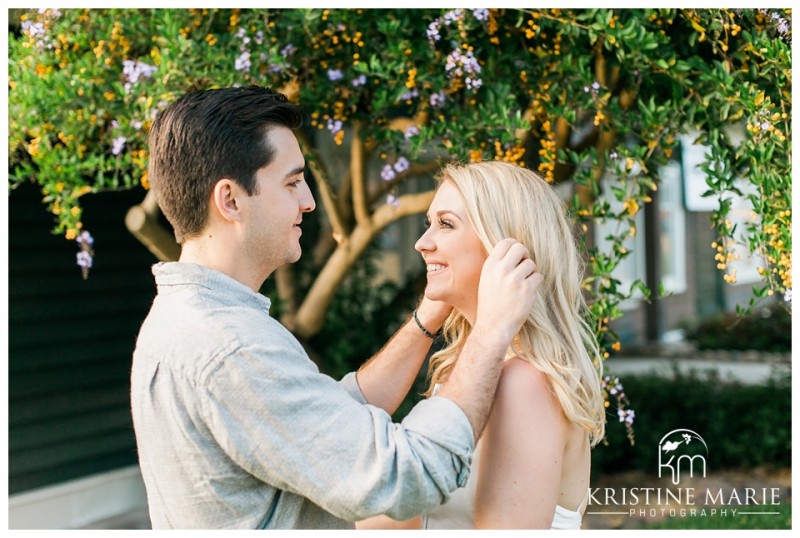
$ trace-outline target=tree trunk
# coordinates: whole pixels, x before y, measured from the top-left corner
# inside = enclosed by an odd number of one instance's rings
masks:
[[[324,323],[325,315],[339,285],[348,273],[354,264],[371,242],[383,228],[405,216],[424,212],[430,204],[434,195],[434,190],[422,193],[400,196],[398,208],[387,205],[380,206],[367,223],[357,225],[349,237],[340,243],[318,275],[299,309],[295,318],[294,332],[300,339],[309,339],[319,332]]]

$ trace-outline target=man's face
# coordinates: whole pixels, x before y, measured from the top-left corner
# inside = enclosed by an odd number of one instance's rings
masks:
[[[245,246],[259,265],[269,274],[282,265],[295,262],[300,258],[301,252],[299,241],[301,233],[300,224],[304,213],[312,211],[315,207],[315,202],[304,177],[305,161],[293,132],[286,127],[274,127],[268,133],[269,144],[275,149],[275,156],[269,165],[258,170],[255,177],[258,193],[247,198],[248,212],[248,231],[246,235]]]

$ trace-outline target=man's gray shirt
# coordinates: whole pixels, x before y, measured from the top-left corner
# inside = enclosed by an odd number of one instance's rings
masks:
[[[269,315],[270,300],[220,272],[193,264],[174,262],[154,265],[158,294],[141,329],[134,352],[131,380],[132,415],[153,528],[353,528],[351,522],[384,512],[395,519],[408,519],[447,500],[453,490],[466,484],[474,446],[473,432],[462,410],[450,400],[436,396],[421,402],[397,425],[384,410],[367,404],[352,372],[338,383],[319,372],[292,334]]]

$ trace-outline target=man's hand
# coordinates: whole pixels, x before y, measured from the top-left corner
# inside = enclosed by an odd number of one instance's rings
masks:
[[[484,334],[494,333],[498,338],[504,339],[509,345],[532,310],[536,290],[545,278],[539,273],[525,246],[513,239],[508,238],[499,242],[490,253],[483,266],[478,291],[478,305],[475,325]]]

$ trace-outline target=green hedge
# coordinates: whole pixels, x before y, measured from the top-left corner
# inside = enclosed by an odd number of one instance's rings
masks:
[[[789,374],[774,373],[764,385],[745,385],[721,380],[715,372],[699,374],[695,372],[683,373],[676,371],[671,379],[652,375],[622,377],[625,391],[636,413],[634,446],[628,440],[623,426],[610,414],[607,429],[607,444],[600,444],[593,450],[593,475],[636,470],[657,473],[658,442],[666,434],[675,429],[683,428],[695,431],[706,441],[709,451],[708,470],[719,469],[752,468],[760,466],[791,467],[791,380]]]
[[[775,303],[756,310],[745,316],[734,313],[719,313],[701,320],[684,323],[686,338],[694,343],[698,349],[751,350],[779,353],[787,353],[791,351],[791,312],[785,304]]]

